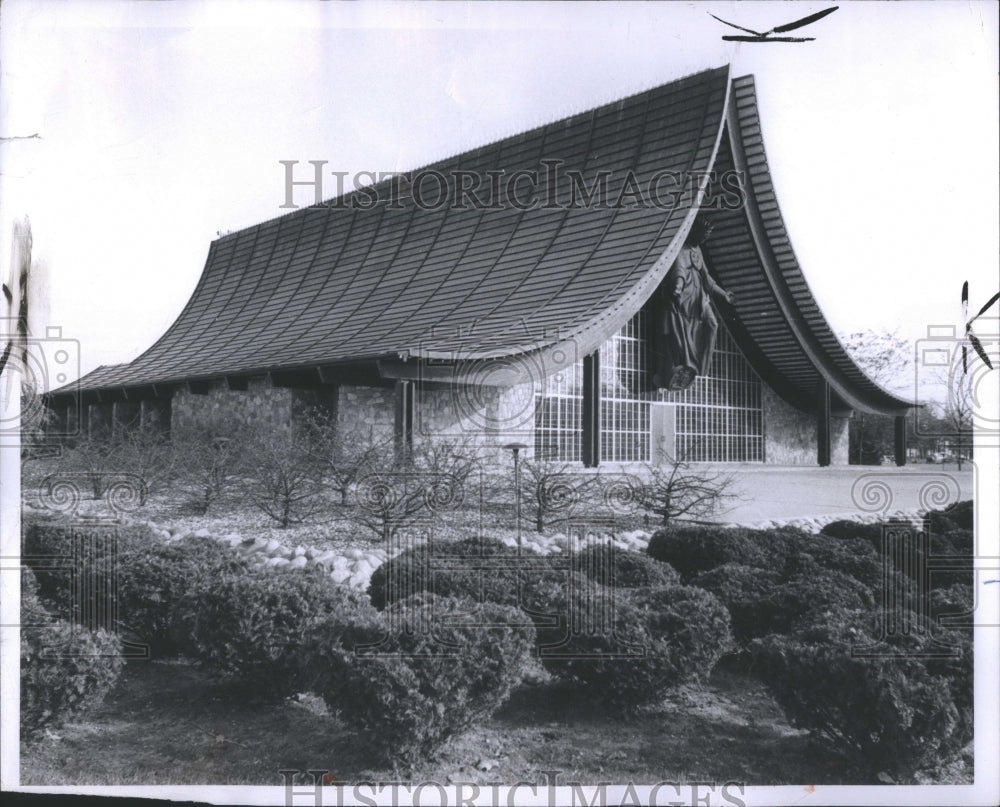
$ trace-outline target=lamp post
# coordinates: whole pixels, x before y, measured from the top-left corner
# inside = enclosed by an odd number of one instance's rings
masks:
[[[515,494],[516,530],[518,555],[522,555],[521,516],[520,485],[519,451],[528,447],[525,443],[510,443],[503,446],[503,448],[512,451],[514,464]]]

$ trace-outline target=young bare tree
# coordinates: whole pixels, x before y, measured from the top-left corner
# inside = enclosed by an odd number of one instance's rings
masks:
[[[646,465],[646,490],[641,506],[649,513],[658,517],[664,527],[679,518],[702,519],[725,511],[727,501],[737,498],[735,490],[735,477],[732,473],[707,466],[688,462],[664,451],[665,463]]]
[[[355,488],[357,505],[352,516],[358,523],[368,529],[379,539],[387,541],[401,529],[419,518],[432,517],[445,511],[460,509],[465,503],[466,484],[474,472],[481,468],[480,456],[474,441],[466,438],[452,440],[440,439],[422,440],[406,452],[399,452],[391,442],[372,455],[359,476]]]
[[[322,469],[315,461],[309,449],[301,439],[292,439],[286,432],[261,429],[253,433],[247,442],[246,461],[243,468],[244,490],[249,501],[285,528],[294,523],[301,523],[324,507]]]
[[[534,459],[520,461],[521,477],[521,495],[534,514],[534,531],[541,532],[557,518],[568,517],[595,487],[598,483],[598,473],[582,473],[572,464],[557,460]]]
[[[346,433],[338,426],[335,414],[316,406],[303,411],[297,425],[305,447],[311,458],[322,470],[324,482],[337,493],[342,507],[348,504],[351,490],[367,469],[378,466],[379,458],[392,451],[393,443],[392,438],[379,438],[371,432],[366,434]]]
[[[227,493],[235,489],[242,457],[243,442],[238,437],[236,424],[219,423],[198,427],[190,427],[177,430],[172,436],[178,468],[178,485],[186,495],[188,502],[197,514],[204,515]]]

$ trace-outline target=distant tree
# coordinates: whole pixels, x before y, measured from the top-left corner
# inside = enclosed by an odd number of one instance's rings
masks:
[[[971,452],[973,443],[974,409],[974,399],[972,391],[973,371],[964,372],[961,367],[953,367],[946,377],[943,371],[939,375],[939,379],[947,385],[947,397],[941,412],[941,420],[954,440],[955,446],[955,455],[959,471],[962,469],[963,451]]]
[[[912,366],[913,346],[907,339],[899,336],[897,330],[882,329],[877,331],[869,329],[840,335],[841,342],[857,363],[874,382],[887,389],[900,388],[910,381],[909,373]],[[880,464],[884,456],[894,454],[894,431],[893,418],[889,416],[867,414],[858,410],[849,423],[849,461],[855,464]]]

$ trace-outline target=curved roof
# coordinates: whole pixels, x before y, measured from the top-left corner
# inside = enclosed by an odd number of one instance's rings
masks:
[[[728,67],[700,73],[447,159],[410,174],[414,184],[424,171],[423,205],[394,180],[227,235],[213,242],[199,285],[173,325],[152,347],[129,364],[103,368],[83,378],[73,389],[107,390],[363,362],[399,369],[413,358],[475,362],[504,357],[534,357],[546,373],[592,351],[624,325],[653,293],[672,263],[701,204],[699,190],[685,183],[695,177],[704,191],[710,172],[731,164],[748,173],[747,206],[725,217],[709,256],[722,283],[738,292],[734,331],[758,371],[789,401],[806,408],[817,379],[825,376],[841,403],[871,411],[895,411],[908,405],[870,382],[837,342],[805,284],[778,213],[760,139],[752,79],[730,81]],[[451,204],[464,177],[493,178],[477,194],[485,206]],[[581,201],[603,175],[607,182],[607,200]],[[494,204],[493,186],[509,183],[517,198]],[[437,174],[447,178],[446,204],[426,204],[438,197]],[[654,186],[673,205],[648,204]],[[535,204],[524,203],[533,184]],[[537,172],[536,182],[522,172]]]

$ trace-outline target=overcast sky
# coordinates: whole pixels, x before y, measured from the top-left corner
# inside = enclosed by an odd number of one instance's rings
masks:
[[[756,75],[764,136],[780,204],[805,275],[835,331],[898,326],[904,337],[919,338],[930,325],[957,324],[961,280],[969,279],[975,305],[998,289],[998,22],[995,2],[851,3],[798,33],[817,39],[803,44],[723,43],[726,27],[707,12],[761,31],[830,6],[826,3],[515,4],[147,3],[4,1],[2,8],[2,136],[39,138],[4,141],[0,155],[0,253],[6,278],[12,220],[29,214],[45,286],[33,331],[55,324],[80,343],[80,371],[135,358],[165,331],[191,296],[216,233],[238,229],[284,213],[283,160],[327,160],[331,171],[405,170],[703,69],[731,63],[734,75]]]

